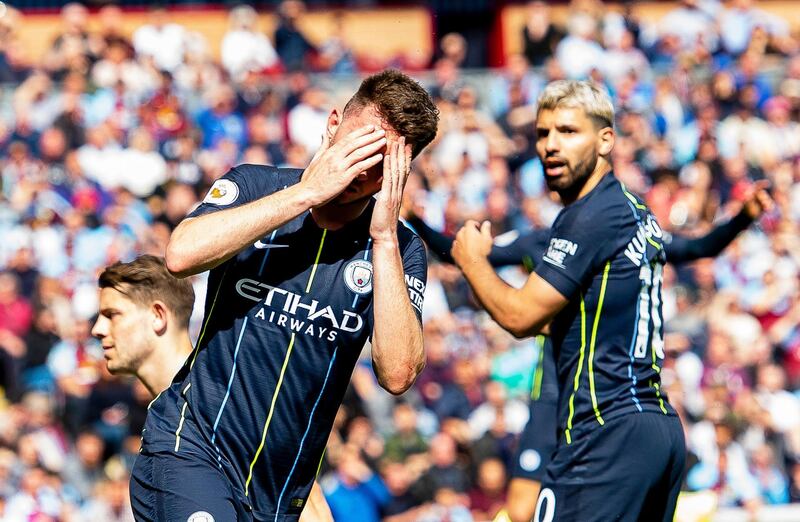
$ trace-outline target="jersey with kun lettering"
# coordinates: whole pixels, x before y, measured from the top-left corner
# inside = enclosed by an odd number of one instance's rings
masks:
[[[551,322],[551,336],[557,364],[559,391],[559,426],[568,444],[577,433],[589,431],[617,416],[638,411],[652,411],[670,415],[675,414],[660,390],[660,372],[664,354],[661,289],[665,259],[662,230],[646,206],[611,174],[607,174],[590,193],[563,209],[554,222],[548,246],[535,272],[571,301]]]
[[[332,424],[358,357],[373,328],[371,241],[369,230],[374,201],[360,217],[338,230],[322,230],[307,211],[210,271],[204,322],[196,348],[172,385],[151,406],[143,435],[144,452],[188,452],[220,468],[241,495],[241,500],[252,507],[256,519],[294,520],[301,510],[317,472]],[[189,217],[243,205],[297,183],[303,171],[241,164],[215,182],[203,202]],[[398,236],[408,294],[419,319],[426,282],[426,262],[423,242],[404,225],[398,226]]]

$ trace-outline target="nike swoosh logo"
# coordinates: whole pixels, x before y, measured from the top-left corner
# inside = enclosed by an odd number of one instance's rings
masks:
[[[259,240],[254,243],[254,247],[258,249],[284,248],[290,247],[288,246],[290,245],[280,244],[270,244],[264,243],[260,240]]]

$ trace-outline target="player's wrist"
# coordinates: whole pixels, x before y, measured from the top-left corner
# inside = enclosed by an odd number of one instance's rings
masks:
[[[301,180],[295,187],[298,199],[302,207],[311,208],[321,205],[324,201],[324,197],[318,189],[312,186],[306,180]]]
[[[394,249],[399,248],[399,243],[396,231],[389,232],[375,233],[371,234],[373,242],[373,249],[384,248],[390,249]]]
[[[487,269],[493,272],[493,270],[486,257],[478,256],[468,258],[461,268],[465,275],[469,277],[478,277],[485,273]]]
[[[397,247],[399,243],[397,236],[397,229],[392,229],[388,230],[370,230],[370,235],[372,238],[372,242],[373,248],[381,246],[392,247]]]

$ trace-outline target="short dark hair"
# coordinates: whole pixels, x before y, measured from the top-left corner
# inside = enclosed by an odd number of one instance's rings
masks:
[[[164,258],[148,255],[143,255],[128,263],[117,262],[107,267],[100,275],[98,279],[99,288],[112,288],[124,294],[136,304],[146,306],[157,300],[163,301],[175,317],[182,328],[188,328],[194,301],[194,293],[191,283],[186,279],[178,279],[168,271]]]
[[[439,117],[439,111],[430,96],[421,85],[400,71],[390,69],[373,75],[363,80],[358,90],[345,106],[343,114],[371,105],[375,107],[382,119],[407,140],[412,147],[412,157],[420,153],[436,136]]]

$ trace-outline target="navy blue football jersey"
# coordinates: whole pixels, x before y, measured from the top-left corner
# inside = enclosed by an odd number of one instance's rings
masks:
[[[551,322],[551,335],[559,382],[559,426],[569,444],[575,433],[588,431],[619,415],[639,411],[654,411],[672,415],[673,411],[660,389],[660,372],[664,354],[661,288],[665,258],[662,230],[654,217],[640,199],[629,192],[612,174],[607,174],[590,193],[562,210],[553,225],[548,246],[535,272],[571,301]]]
[[[280,519],[296,516],[302,508],[317,472],[332,424],[359,355],[373,329],[371,241],[369,229],[374,201],[358,219],[337,230],[322,230],[307,211],[210,271],[204,321],[195,350],[171,387],[152,403],[143,434],[143,449],[149,452],[188,452],[220,468],[258,518]],[[203,202],[189,217],[242,205],[297,183],[303,171],[242,164],[215,182]],[[404,225],[398,225],[398,236],[408,294],[420,318],[426,281],[426,259],[422,241]]]

